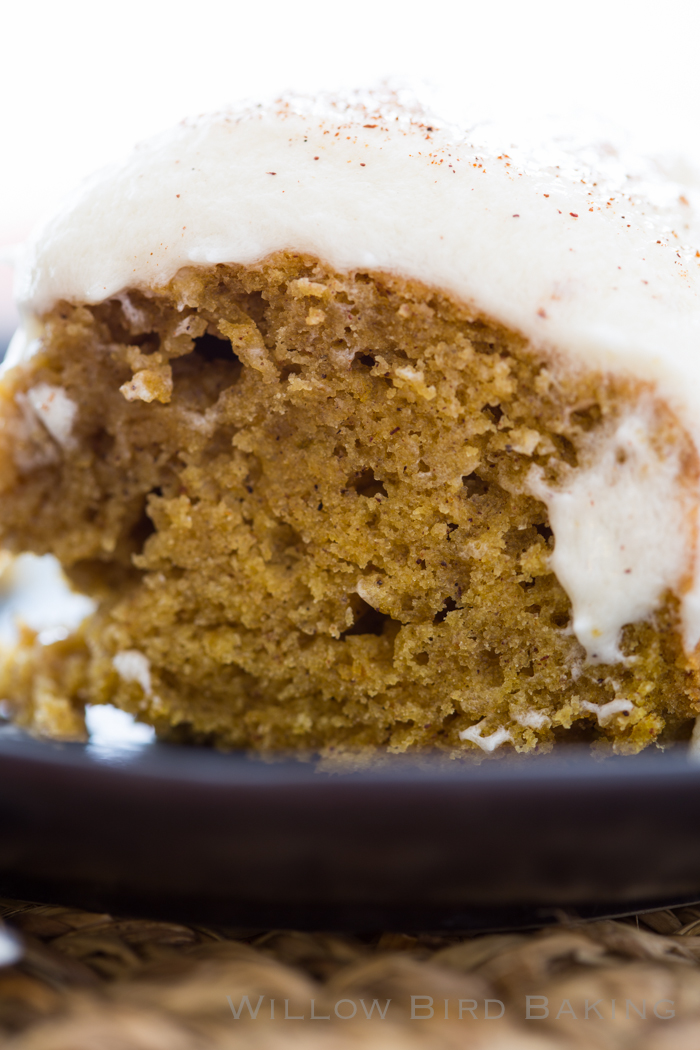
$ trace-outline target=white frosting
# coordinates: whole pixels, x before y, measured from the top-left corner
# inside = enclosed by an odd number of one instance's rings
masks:
[[[644,378],[681,419],[700,450],[700,226],[692,190],[672,182],[651,165],[624,161],[608,147],[575,153],[552,145],[528,155],[487,130],[466,133],[419,113],[359,99],[285,102],[190,120],[142,145],[126,160],[90,178],[31,241],[18,280],[19,297],[33,340],[37,317],[60,299],[95,303],[133,287],[147,289],[162,285],[186,264],[254,263],[277,249],[311,252],[341,270],[373,268],[413,277],[448,290],[525,335],[538,348],[566,355],[571,362]],[[549,506],[556,543],[553,566],[574,604],[574,629],[593,660],[617,660],[620,626],[650,614],[667,587],[676,588],[695,569],[694,528],[676,478],[676,462],[664,464],[644,442],[644,421],[631,419],[612,444],[630,443],[629,463],[618,470],[607,451],[561,492],[539,490]],[[686,645],[693,648],[700,636],[700,570],[692,588],[682,596]],[[408,367],[401,382],[417,385],[422,376]]]
[[[581,702],[581,708],[597,715],[599,725],[604,726],[608,724],[616,715],[621,714],[629,715],[634,709],[634,705],[631,700],[621,699],[616,699],[601,705],[586,701]]]
[[[115,669],[122,679],[127,682],[137,682],[141,687],[146,697],[150,697],[152,693],[150,663],[146,655],[137,650],[125,650],[117,653],[113,658],[112,662]]]
[[[125,748],[134,749],[155,742],[155,731],[153,727],[136,721],[131,714],[109,704],[87,705],[85,710],[85,721],[90,740],[88,748],[90,754],[99,758],[108,757],[112,752],[116,755]]]
[[[96,603],[86,596],[74,592],[70,587],[57,560],[51,555],[38,556],[26,553],[8,561],[0,573],[0,645],[14,646],[18,640],[17,622],[23,622],[36,631],[41,644],[48,645],[68,637],[96,607]]]
[[[678,591],[689,570],[688,551],[692,551],[697,510],[680,481],[678,456],[668,452],[660,454],[650,443],[651,415],[639,409],[625,418],[591,464],[571,473],[570,481],[558,489],[546,487],[536,467],[531,472],[531,491],[547,504],[555,545],[550,565],[573,603],[573,631],[593,663],[614,663],[622,658],[618,645],[621,627],[646,618],[655,610],[666,590]],[[687,645],[693,649],[700,636],[700,624],[695,605],[685,607],[684,625]]]
[[[41,383],[27,391],[26,398],[37,416],[55,440],[64,448],[71,448],[74,444],[72,433],[73,424],[77,410],[77,406],[67,394],[63,388],[45,383]]]
[[[483,722],[468,728],[459,732],[459,738],[462,740],[467,740],[476,744],[483,750],[487,752],[492,752],[506,742],[512,740],[510,732],[504,727],[499,727],[490,734],[486,736],[482,736],[483,726]]]
[[[513,716],[515,722],[525,728],[539,729],[549,725],[551,720],[548,715],[541,711],[534,709],[530,709],[520,712],[516,712]]]

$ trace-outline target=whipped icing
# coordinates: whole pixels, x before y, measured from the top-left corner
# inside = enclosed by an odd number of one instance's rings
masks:
[[[688,552],[693,550],[697,507],[681,481],[678,453],[654,449],[650,440],[652,415],[640,408],[624,417],[614,433],[597,450],[593,462],[572,472],[568,482],[555,489],[545,485],[537,468],[532,468],[530,482],[532,493],[545,502],[556,541],[550,564],[573,604],[573,630],[592,663],[615,663],[623,658],[618,646],[622,626],[647,618],[655,610],[666,589],[680,592],[688,570]],[[684,608],[684,629],[687,647],[693,648],[700,636],[700,621],[693,606]]]
[[[152,693],[150,666],[149,659],[139,650],[123,650],[115,654],[112,661],[114,668],[123,680],[127,682],[134,682],[140,685],[146,697],[150,697]]]
[[[89,736],[88,752],[91,756],[101,759],[120,758],[125,749],[130,750],[138,749],[155,741],[155,728],[138,721],[128,712],[109,704],[87,704],[85,710],[85,721]]]
[[[481,722],[458,733],[460,740],[466,740],[476,744],[483,750],[487,752],[491,752],[495,750],[507,741],[512,741],[511,733],[503,726],[496,728],[493,732],[486,736],[482,735],[484,722]]]
[[[37,335],[37,319],[59,299],[95,303],[134,287],[147,290],[165,284],[183,265],[255,262],[280,249],[312,253],[340,270],[383,269],[441,287],[526,336],[534,346],[575,364],[644,378],[680,419],[700,450],[700,224],[693,190],[672,182],[651,164],[627,163],[608,146],[576,153],[554,144],[529,154],[504,141],[495,147],[492,129],[464,132],[427,115],[380,99],[291,100],[193,119],[139,146],[129,158],[91,177],[31,239],[16,284],[31,347]],[[666,588],[681,590],[686,646],[692,649],[700,637],[700,569],[696,568],[693,514],[677,479],[675,463],[666,464],[644,444],[644,421],[629,421],[630,466],[617,472],[607,452],[561,492],[540,490],[550,510],[555,538],[554,569],[574,603],[574,630],[593,660],[617,660],[620,626],[651,613]],[[10,361],[24,356],[20,339]],[[628,439],[619,433],[610,448]]]
[[[27,391],[26,398],[37,416],[55,440],[64,448],[72,448],[75,443],[72,433],[73,424],[77,411],[77,404],[71,399],[63,388],[45,383],[41,383]]]
[[[597,715],[599,725],[604,726],[608,724],[615,716],[620,714],[629,715],[634,709],[634,704],[631,700],[625,699],[616,699],[601,705],[586,701],[581,702],[581,708]]]
[[[23,622],[37,633],[41,645],[49,645],[66,638],[79,627],[81,622],[95,611],[96,604],[94,600],[71,589],[56,558],[51,555],[38,556],[28,553],[24,553],[2,565],[0,573],[0,647],[16,645],[19,639],[18,623]]]
[[[549,725],[551,720],[548,715],[541,711],[532,709],[523,711],[512,713],[513,720],[518,724],[524,728],[539,729]]]

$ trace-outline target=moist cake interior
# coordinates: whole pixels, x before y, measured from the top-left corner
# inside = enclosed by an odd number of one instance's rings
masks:
[[[531,350],[524,339],[421,283],[376,272],[336,273],[315,259],[287,251],[248,267],[222,265],[182,270],[170,284],[146,295],[134,289],[95,307],[61,303],[48,315],[41,349],[3,379],[0,442],[0,537],[8,549],[55,553],[77,588],[96,597],[99,607],[74,637],[45,646],[28,630],[3,666],[0,687],[23,724],[62,736],[80,735],[84,702],[118,704],[166,734],[228,746],[336,755],[436,748],[455,756],[511,751],[547,750],[560,736],[626,752],[686,735],[698,707],[698,670],[681,646],[677,601],[669,595],[652,621],[625,626],[620,645],[626,659],[613,666],[589,664],[570,627],[570,602],[548,564],[553,542],[545,504],[532,495],[533,463],[552,487],[562,483],[645,389],[640,382],[560,367]],[[661,411],[655,440],[689,443]],[[602,715],[599,707],[623,696],[635,708]],[[458,736],[476,725],[472,740]]]

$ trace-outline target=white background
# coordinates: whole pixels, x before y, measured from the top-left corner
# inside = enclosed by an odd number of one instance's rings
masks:
[[[2,15],[0,214],[0,247],[20,240],[42,212],[86,173],[122,155],[135,141],[187,115],[253,96],[267,96],[290,88],[308,91],[370,85],[386,77],[430,86],[450,115],[460,111],[469,120],[588,114],[618,126],[647,152],[687,153],[700,164],[700,2],[696,0],[588,0],[481,0],[456,3],[445,0],[246,0],[118,0],[110,5],[101,0],[20,0]],[[0,342],[13,323],[9,304],[10,268],[0,265]]]

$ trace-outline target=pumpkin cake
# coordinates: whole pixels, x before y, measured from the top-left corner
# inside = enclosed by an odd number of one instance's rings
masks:
[[[545,164],[506,145],[500,151],[393,99],[296,99],[198,118],[139,147],[128,160],[92,178],[45,224],[29,245],[18,285],[24,320],[0,382],[0,539],[7,550],[54,554],[76,589],[95,598],[96,609],[70,637],[45,644],[29,629],[2,662],[0,689],[21,724],[66,736],[81,734],[84,704],[115,703],[166,735],[240,748],[346,755],[437,749],[453,756],[548,750],[559,738],[627,752],[689,736],[699,705],[700,584],[696,549],[700,434],[700,265],[691,202],[653,170],[627,180],[605,154],[548,153]]]

